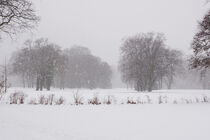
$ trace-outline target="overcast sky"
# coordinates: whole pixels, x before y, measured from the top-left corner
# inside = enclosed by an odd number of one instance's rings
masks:
[[[49,38],[49,41],[56,43],[64,48],[70,47],[73,45],[81,45],[89,48],[93,54],[100,57],[112,65],[117,65],[119,57],[119,50],[123,37],[134,35],[143,32],[161,32],[165,34],[167,41],[166,43],[172,48],[176,48],[187,53],[189,52],[190,44],[193,36],[197,29],[197,21],[201,19],[210,6],[205,4],[205,0],[33,0],[36,9],[38,14],[41,18],[38,28],[31,34],[24,35],[20,34],[15,40],[7,39],[0,41],[0,48],[1,54],[0,59],[3,59],[4,55],[9,55],[11,51],[21,47],[21,45],[26,38],[30,38],[35,39],[41,37]]]

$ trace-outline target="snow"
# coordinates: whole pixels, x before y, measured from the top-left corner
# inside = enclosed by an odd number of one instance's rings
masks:
[[[158,104],[161,96],[161,100],[165,103],[172,103],[176,102],[180,104],[192,103],[203,102],[205,96],[206,97],[208,98],[210,103],[210,90],[154,90],[154,91],[150,93],[144,92],[137,92],[131,89],[96,89],[92,90],[84,89],[67,89],[63,90],[57,89],[53,89],[50,91],[35,91],[35,89],[25,88],[10,88],[7,94],[1,102],[9,103],[10,94],[13,93],[17,92],[21,92],[28,96],[26,97],[25,101],[25,105],[31,102],[31,100],[35,100],[37,102],[42,95],[46,97],[49,97],[49,95],[55,95],[55,100],[62,96],[65,100],[64,104],[67,105],[72,104],[70,105],[75,104],[74,101],[74,95],[77,93],[83,100],[81,101],[85,104],[89,104],[87,102],[95,96],[97,96],[102,104],[109,96],[112,100],[112,104],[126,104],[128,100],[129,98],[129,100],[141,103],[147,103]]]
[[[69,140],[141,140],[139,139],[148,140],[209,140],[210,138],[210,104],[201,102],[188,104],[184,103],[173,104],[171,103],[157,104],[156,102],[141,104],[129,105],[125,104],[101,105],[70,105],[70,100],[66,99],[68,102],[63,105],[30,105],[26,103],[22,105],[14,105],[6,104],[6,102],[0,103],[0,139],[3,140]],[[209,98],[210,90],[167,90],[155,91],[152,93],[140,93],[130,90],[123,89],[101,90],[100,89],[94,90],[86,90],[84,89],[79,91],[83,96],[84,98],[88,98],[97,92],[100,97],[108,95],[113,95],[118,100],[118,98],[125,99],[132,96],[133,97],[149,95],[152,100],[161,95],[166,95],[170,99],[175,98],[179,99],[184,98],[192,98],[205,95]],[[66,98],[72,98],[72,92],[76,91],[68,89],[63,91],[56,89],[49,91],[37,92],[32,89],[22,89],[14,88],[9,90],[9,92],[18,91],[22,91],[27,94],[29,99],[36,94],[56,94],[56,96],[62,95]],[[4,101],[8,99],[5,97]]]
[[[2,140],[29,140],[27,139],[36,140],[80,140],[117,140],[115,139],[124,140],[129,140],[127,139],[137,140],[141,139],[148,140],[155,140],[153,139],[162,140],[199,140],[197,139],[205,140],[210,139],[210,115],[209,104],[183,105],[165,105],[135,105],[97,106],[45,106],[37,105],[39,106],[29,105],[0,105],[0,136]]]

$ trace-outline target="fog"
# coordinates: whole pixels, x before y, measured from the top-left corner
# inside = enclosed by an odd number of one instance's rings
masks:
[[[37,14],[41,19],[37,27],[33,30],[10,37],[4,34],[0,42],[0,63],[4,62],[5,58],[9,61],[11,54],[24,46],[22,45],[26,39],[36,40],[43,37],[48,38],[50,42],[57,44],[62,47],[61,49],[69,48],[74,45],[84,46],[89,49],[94,56],[98,56],[104,61],[111,65],[113,72],[113,76],[112,83],[113,87],[120,87],[124,86],[120,80],[120,73],[116,70],[119,63],[120,47],[126,38],[139,33],[156,32],[162,33],[165,35],[167,48],[170,48],[182,51],[184,53],[184,57],[187,57],[192,51],[190,47],[193,37],[197,30],[198,26],[198,21],[202,20],[204,15],[208,9],[209,3],[207,4],[205,0],[201,1],[195,0],[130,0],[87,0],[63,0],[59,1],[55,0],[32,0],[34,4]],[[180,84],[176,84],[175,87],[179,88]],[[197,74],[197,79],[199,79],[199,74]],[[200,88],[199,84],[196,88]]]
[[[89,48],[95,56],[100,56],[105,61],[106,61],[111,65],[117,65],[119,57],[119,48],[123,38],[142,32],[149,32],[151,31],[164,33],[167,39],[167,43],[171,48],[175,48],[183,51],[189,54],[190,43],[197,28],[197,21],[201,20],[209,5],[205,5],[205,0],[201,1],[195,0],[125,0],[87,0],[63,0],[59,1],[55,0],[33,0],[37,13],[41,18],[38,28],[31,33],[20,34],[12,39],[5,37],[5,39],[0,42],[1,59],[2,60],[5,56],[9,57],[12,51],[20,48],[25,39],[29,38],[36,39],[42,37],[49,38],[50,41],[56,43],[65,48],[67,48],[75,44],[84,46]]]

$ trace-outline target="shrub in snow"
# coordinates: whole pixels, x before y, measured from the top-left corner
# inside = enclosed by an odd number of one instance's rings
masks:
[[[127,100],[127,104],[138,104],[134,101],[133,101],[132,97],[131,100],[128,96]]]
[[[24,101],[27,95],[22,92],[15,92],[11,94],[10,95],[10,104],[24,104]]]
[[[174,99],[173,104],[177,104],[177,100],[175,100]]]
[[[88,101],[88,104],[99,105],[102,103],[99,101],[99,98],[96,93],[93,98]]]
[[[112,103],[111,98],[112,97],[108,96],[104,98],[103,104],[107,104],[108,105]]]
[[[203,95],[203,102],[206,102],[204,103],[208,102],[208,97],[205,95]]]
[[[38,103],[44,105],[53,105],[54,99],[55,94],[54,96],[54,94],[50,94],[50,96],[49,94],[46,98],[45,95],[43,95],[39,96],[39,100]]]
[[[45,104],[45,97],[46,96],[43,95],[39,96],[39,104]]]
[[[158,98],[158,103],[160,104],[164,103],[163,102],[161,94]]]
[[[35,98],[31,99],[29,103],[30,104],[34,104],[34,105],[38,104],[45,105],[53,105],[54,104],[59,105],[63,104],[65,100],[64,99],[62,96],[60,97],[56,100],[55,99],[55,95],[53,94],[48,95],[47,97],[43,95],[39,96],[38,101],[38,103],[37,103]]]
[[[24,104],[24,101],[25,97],[24,93],[20,93],[18,99],[19,97],[19,102],[20,104]]]
[[[191,103],[189,99],[185,99],[185,101],[188,105],[189,104]]]
[[[114,96],[108,96],[104,98],[103,104],[108,104],[106,105],[112,104],[116,101],[115,100]]]
[[[39,104],[46,105],[48,105],[49,99],[50,98],[43,96],[45,95],[41,95],[39,98]]]
[[[53,104],[54,98],[54,94],[50,94],[48,97],[48,104],[51,105]]]
[[[18,102],[18,97],[16,91],[14,94],[13,92],[10,96],[10,104],[17,104]]]
[[[196,103],[199,103],[201,101],[196,97],[195,99]]]
[[[76,105],[83,104],[83,103],[82,100],[83,102],[83,97],[80,96],[78,92],[78,91],[73,95],[74,101],[74,102]]]
[[[56,105],[60,105],[64,103],[65,101],[65,100],[61,95],[55,102]]]

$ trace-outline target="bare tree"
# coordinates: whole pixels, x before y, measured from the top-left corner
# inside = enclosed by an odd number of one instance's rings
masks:
[[[170,75],[170,86],[172,82],[174,74],[174,69],[175,69],[173,65],[176,65],[176,61],[178,56],[174,55],[175,56],[171,56],[173,53],[166,48],[165,47],[164,41],[165,39],[163,34],[145,33],[147,34],[139,34],[135,36],[130,37],[125,40],[121,48],[121,56],[120,60],[119,67],[122,73],[122,77],[123,81],[129,84],[133,84],[136,90],[139,91],[146,91],[144,90],[152,91],[152,89],[154,89],[161,88],[163,79],[165,78],[167,74]]]
[[[24,48],[21,49],[14,53],[10,61],[11,61],[13,69],[12,72],[14,74],[16,74],[20,76],[22,80],[22,83],[23,87],[29,86],[27,87],[33,87],[34,85],[34,80],[35,76],[34,75],[35,71],[33,63],[34,61],[34,55],[32,47],[32,42],[31,40],[27,40],[24,44]]]
[[[39,20],[39,18],[35,13],[32,2],[31,2],[27,0],[0,0],[0,33],[5,33],[11,35],[13,35],[21,31],[34,28]]]
[[[47,39],[42,38],[37,40],[36,39],[34,46],[34,51],[33,66],[35,67],[36,73],[36,90],[42,90],[44,86],[49,91],[52,84],[54,78],[56,65],[58,63],[56,63],[59,57],[60,53],[60,48],[59,46],[55,44],[49,43]]]
[[[167,62],[165,72],[166,72],[165,81],[166,85],[168,89],[171,89],[172,85],[174,81],[174,77],[179,75],[183,73],[184,70],[183,65],[183,61],[182,54],[183,56],[182,52],[181,52],[177,50],[172,50],[168,49],[166,55],[166,64]]]
[[[29,87],[33,87],[33,86],[36,80],[36,90],[42,90],[45,86],[49,91],[52,84],[56,70],[56,65],[57,65],[59,61],[60,51],[60,47],[57,45],[50,43],[49,43],[47,39],[41,38],[42,39],[38,39],[35,41],[26,41],[25,43],[25,47],[22,49],[16,52],[13,56],[11,62],[13,66],[13,73],[18,74],[16,75],[21,75],[23,83],[24,88],[27,82],[28,86]]]
[[[61,52],[57,59],[55,67],[55,72],[54,85],[55,87],[59,87],[60,89],[64,89],[66,85],[66,77],[68,74],[68,70],[70,66],[68,64],[68,59],[67,54],[66,56],[64,52]]]
[[[99,58],[95,56],[93,56],[88,48],[79,46],[74,46],[70,49],[65,51],[68,58],[68,65],[67,76],[66,74],[67,79],[66,80],[68,84],[67,86],[71,88],[91,88],[89,89],[98,88],[110,88],[111,86],[111,76],[112,72],[110,66],[105,62],[104,62]]]

